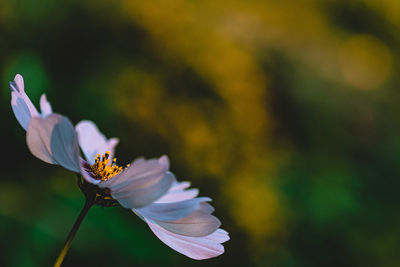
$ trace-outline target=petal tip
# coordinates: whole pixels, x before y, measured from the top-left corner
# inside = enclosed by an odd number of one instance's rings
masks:
[[[17,74],[16,75],[14,79],[14,81],[16,85],[17,89],[20,93],[24,92],[24,80],[22,76],[23,75]]]
[[[164,165],[169,168],[170,163],[169,159],[167,155],[164,155],[159,158],[159,163],[163,165]]]

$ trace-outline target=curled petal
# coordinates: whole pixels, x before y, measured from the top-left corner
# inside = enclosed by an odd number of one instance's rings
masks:
[[[35,116],[39,116],[38,112],[27,95],[24,90],[24,84],[23,79],[21,75],[17,74],[15,77],[14,81],[9,83],[10,88],[11,92],[11,104],[12,108],[17,120],[24,129],[27,130],[29,123],[30,119]]]
[[[101,133],[95,123],[91,121],[85,120],[78,123],[75,128],[78,134],[79,144],[84,154],[86,159],[90,164],[94,164],[96,155],[99,154],[103,154],[107,151],[110,151],[110,158],[113,158],[115,147],[119,141],[117,138],[112,138],[107,141],[106,137]]]
[[[79,160],[79,150],[77,137],[73,125],[67,118],[57,114],[51,114],[45,118],[39,117],[32,117],[29,124],[26,137],[28,146],[32,154],[47,163],[60,165],[67,169],[78,173],[80,169]]]
[[[206,236],[200,237],[183,236],[178,234],[172,233],[163,228],[157,224],[149,220],[145,220],[155,235],[162,241],[167,245],[178,252],[183,254],[193,259],[200,260],[211,258],[218,256],[224,253],[224,248],[221,244],[229,239],[228,233],[222,229],[218,229],[214,232]]]

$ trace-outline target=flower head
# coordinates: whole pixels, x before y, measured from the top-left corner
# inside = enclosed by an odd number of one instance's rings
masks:
[[[53,113],[50,105],[44,95],[41,99],[41,113],[38,112],[24,91],[23,76],[17,75],[14,81],[9,83],[12,94],[11,104],[15,115],[18,121],[27,132],[26,137],[28,146],[33,155],[48,163],[59,165],[82,176],[84,180],[80,185],[83,192],[94,196],[96,204],[104,206],[114,206],[118,204],[131,210],[147,223],[156,236],[166,244],[175,250],[193,259],[205,259],[217,256],[224,252],[224,248],[221,244],[229,239],[228,233],[220,228],[221,222],[211,214],[214,210],[209,203],[212,199],[205,197],[197,197],[198,189],[187,189],[191,185],[187,182],[177,182],[174,175],[169,171],[169,160],[167,156],[148,160],[141,158],[135,160],[125,167],[118,166],[114,154],[115,148],[118,143],[118,138],[107,139],[92,121],[82,121],[74,128],[69,119],[61,115]],[[85,159],[80,156],[79,147],[83,152]]]

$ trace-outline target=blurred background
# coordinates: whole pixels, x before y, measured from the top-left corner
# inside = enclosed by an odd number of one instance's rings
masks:
[[[69,1],[1,0],[0,7],[1,144],[3,159],[0,192],[0,266],[51,266],[83,204],[84,199],[76,184],[76,177],[64,169],[44,163],[30,154],[25,142],[25,134],[12,113],[8,84],[18,72],[24,76],[26,93],[37,106],[41,93],[46,93],[54,111],[68,116],[75,124],[84,119],[94,120],[107,137],[120,137],[117,153],[118,162],[123,166],[138,156],[155,157],[168,154],[172,163],[171,169],[179,179],[192,181],[192,186],[200,189],[201,195],[211,197],[223,227],[230,232],[231,240],[225,244],[225,255],[206,261],[194,261],[174,251],[162,243],[138,217],[123,208],[92,208],[82,225],[65,260],[65,266],[276,266],[400,266],[400,178],[400,94],[399,89],[400,1],[391,0],[209,1],[185,1],[75,0]]]

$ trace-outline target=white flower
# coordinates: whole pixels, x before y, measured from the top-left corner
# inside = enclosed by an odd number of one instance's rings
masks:
[[[52,113],[51,107],[43,94],[41,101],[41,115],[36,109],[25,93],[22,76],[16,75],[14,82],[10,82],[10,87],[12,94],[11,102],[15,116],[23,128],[27,130],[26,140],[29,148],[33,155],[50,164],[55,164],[82,175],[86,182],[86,186],[83,190],[96,190],[96,204],[107,206],[117,202],[122,206],[130,209],[146,222],[157,237],[173,249],[191,258],[199,260],[215,257],[223,253],[225,248],[221,244],[229,239],[228,233],[220,228],[220,221],[211,214],[215,209],[208,203],[211,199],[204,197],[197,197],[198,189],[186,189],[191,185],[187,182],[177,182],[174,176],[169,170],[169,161],[167,156],[148,160],[141,158],[135,160],[128,166],[123,168],[116,165],[116,160],[111,160],[119,139],[113,138],[107,140],[92,121],[82,121],[74,128],[69,119],[61,115]],[[86,159],[80,157],[79,146]]]

